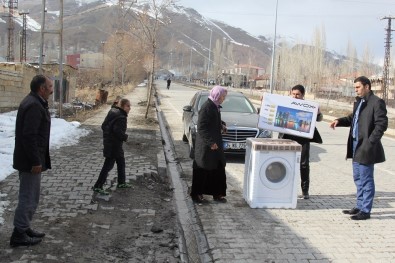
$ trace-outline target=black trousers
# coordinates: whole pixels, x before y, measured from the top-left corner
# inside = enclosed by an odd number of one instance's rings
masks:
[[[309,190],[309,184],[310,178],[309,180],[310,169],[309,164],[310,146],[310,142],[306,142],[302,144],[301,158],[300,167],[301,185],[302,191],[303,193],[307,193]]]
[[[126,178],[125,171],[125,159],[124,157],[114,158],[110,158],[106,157],[98,179],[94,186],[94,188],[102,188],[105,183],[108,176],[108,174],[113,168],[116,162],[117,166],[117,171],[118,175],[117,180],[119,185],[125,183]]]

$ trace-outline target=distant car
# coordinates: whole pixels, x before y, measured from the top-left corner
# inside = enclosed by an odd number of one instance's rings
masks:
[[[221,118],[227,125],[227,133],[223,135],[223,144],[225,153],[235,153],[244,154],[246,146],[246,139],[250,137],[255,138],[272,138],[272,132],[270,131],[257,128],[257,125],[259,116],[257,111],[248,98],[242,93],[229,91],[224,102],[222,103],[221,114]],[[207,101],[209,95],[209,91],[199,91],[192,98],[189,105],[183,107],[183,114],[182,118],[183,122],[183,141],[188,142],[190,147],[191,157],[193,157],[195,140],[197,131],[198,113],[204,102]]]

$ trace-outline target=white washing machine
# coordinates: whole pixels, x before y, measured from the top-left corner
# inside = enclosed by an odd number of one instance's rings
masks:
[[[291,140],[283,139],[271,139],[249,138],[246,144],[246,151],[243,194],[244,198],[251,208],[296,208],[297,200],[297,193],[300,182],[300,165],[301,145]]]

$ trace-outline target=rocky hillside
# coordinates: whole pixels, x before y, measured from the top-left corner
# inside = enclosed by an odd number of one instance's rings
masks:
[[[171,52],[171,58],[174,63],[184,58],[185,64],[189,64],[189,56],[191,47],[194,53],[192,62],[196,64],[204,64],[207,59],[210,45],[210,30],[212,30],[212,52],[216,45],[224,46],[222,42],[226,40],[227,46],[232,45],[233,56],[226,59],[231,63],[247,63],[246,58],[249,53],[254,53],[254,60],[259,61],[260,66],[265,66],[269,60],[271,52],[270,45],[266,39],[253,37],[241,29],[232,27],[217,21],[213,21],[203,17],[193,9],[176,6],[166,9],[171,21],[169,25],[162,27],[160,36],[158,53],[161,61],[167,61]],[[66,54],[90,52],[101,52],[101,42],[105,40],[116,31],[119,14],[115,0],[101,0],[97,1],[87,0],[64,0],[64,46]],[[28,31],[28,38],[27,43],[28,47],[27,56],[33,58],[38,55],[38,45],[40,37],[39,29],[29,26],[33,22],[41,24],[41,5],[37,5],[38,0],[20,0],[17,12],[29,10]],[[46,29],[55,29],[58,24],[59,1],[47,1]],[[6,57],[8,39],[7,38],[8,24],[3,9],[3,20],[0,24],[1,43],[0,56]],[[17,18],[15,25],[15,57],[19,59],[19,41],[17,37],[21,29],[21,18]],[[46,49],[57,49],[57,35],[46,35],[45,40]],[[129,11],[127,20],[132,22],[134,13]],[[136,9],[141,7],[134,5]]]
[[[210,39],[211,34],[211,55],[210,59],[223,68],[236,64],[252,64],[266,69],[271,62],[271,41],[262,36],[258,37],[252,36],[240,28],[236,28],[223,23],[205,18],[193,9],[175,5],[165,10],[172,23],[162,27],[158,42],[158,57],[164,68],[179,68],[191,65],[202,69],[206,67],[209,55]],[[102,41],[106,41],[118,29],[119,18],[118,0],[64,0],[64,44],[65,54],[96,52],[102,52]],[[19,0],[18,12],[29,10],[28,30],[27,49],[28,59],[32,60],[39,55],[38,43],[40,39],[39,24],[41,20],[41,4],[37,4],[40,0]],[[55,29],[58,24],[59,1],[47,1],[46,29]],[[7,52],[7,18],[3,18],[6,13],[2,13],[3,20],[0,24],[0,56],[5,57]],[[56,35],[45,35],[45,49],[47,54],[52,51],[56,55],[58,39]],[[17,18],[15,25],[15,58],[19,59],[19,40],[18,35],[21,29],[21,19]],[[135,11],[143,7],[134,4],[125,17],[125,21],[133,21]],[[39,28],[30,26],[33,22],[37,24]],[[125,6],[131,6],[126,0]]]

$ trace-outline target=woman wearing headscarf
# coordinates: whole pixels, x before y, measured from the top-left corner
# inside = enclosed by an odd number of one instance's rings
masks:
[[[195,158],[193,164],[193,173],[191,195],[194,202],[201,203],[207,201],[203,198],[203,194],[209,195],[213,195],[214,201],[221,202],[226,202],[226,180],[225,167],[226,163],[223,148],[222,133],[226,131],[226,125],[221,119],[220,108],[227,94],[227,90],[223,87],[219,86],[214,86],[211,90],[208,99],[202,106],[199,112],[197,127],[197,131],[195,143]]]

